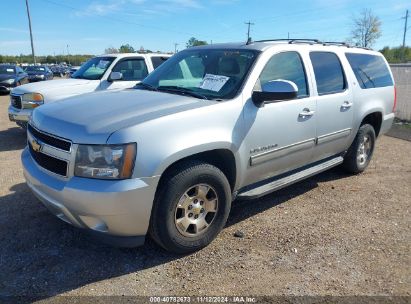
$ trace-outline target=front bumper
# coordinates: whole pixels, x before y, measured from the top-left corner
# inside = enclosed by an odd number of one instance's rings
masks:
[[[10,121],[19,122],[23,122],[27,123],[29,121],[33,111],[33,109],[18,109],[10,105],[8,109],[8,113],[9,119]]]
[[[36,82],[46,80],[46,79],[45,77],[41,78],[41,77],[32,76],[28,78],[29,82]]]
[[[9,93],[12,89],[12,87],[7,86],[3,84],[0,84],[0,92],[5,93]]]
[[[379,134],[379,135],[383,135],[383,134],[387,133],[392,126],[395,116],[394,112],[389,114],[385,115],[382,120],[381,128]]]
[[[91,179],[77,177],[65,178],[58,177],[38,166],[32,158],[27,148],[23,152],[21,157],[23,165],[24,175],[28,186],[44,205],[56,216],[62,220],[74,226],[90,230],[102,237],[106,241],[110,238],[109,242],[122,246],[135,246],[142,245],[148,229],[153,201],[159,177],[140,178],[116,181]],[[122,240],[134,240],[134,242],[122,243]]]

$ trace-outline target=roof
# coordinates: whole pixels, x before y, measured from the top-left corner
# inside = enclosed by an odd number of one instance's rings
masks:
[[[318,49],[318,48],[331,49],[336,49],[345,48],[351,50],[366,52],[375,52],[375,51],[368,49],[352,46],[342,42],[323,42],[313,39],[274,39],[272,40],[268,40],[254,41],[248,44],[244,42],[231,43],[227,43],[207,45],[195,47],[197,49],[238,49],[264,51],[270,48],[275,47],[282,47],[291,45],[297,49],[300,48],[304,49],[305,48],[310,47]]]
[[[97,57],[112,57],[121,58],[126,57],[141,56],[145,56],[147,55],[152,56],[150,55],[159,56],[165,56],[169,57],[171,56],[170,54],[160,53],[114,53],[110,54],[104,54],[96,56]]]

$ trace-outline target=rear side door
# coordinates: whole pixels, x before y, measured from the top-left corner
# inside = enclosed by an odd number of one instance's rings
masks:
[[[252,100],[248,100],[245,106],[245,121],[247,133],[245,140],[250,156],[245,184],[249,184],[295,169],[311,162],[315,143],[316,127],[316,97],[311,94],[309,77],[307,75],[302,55],[296,51],[285,51],[273,55],[267,62],[260,75],[254,88],[255,91],[260,91],[262,85],[273,80],[288,80],[294,82],[298,88],[297,99],[280,101],[266,104],[260,108],[256,107]]]
[[[335,52],[313,51],[309,55],[311,60],[317,94],[317,118],[316,122],[317,130],[317,144],[314,151],[314,160],[319,160],[334,155],[343,151],[347,148],[350,135],[352,131],[353,115],[353,98],[352,91],[348,89],[349,84],[340,59]]]
[[[116,89],[121,89],[130,88],[134,86],[148,75],[148,68],[144,57],[133,57],[129,58],[125,58],[118,61],[112,69],[110,74],[113,72],[120,72],[122,75],[122,79],[118,80],[113,80],[108,76],[107,80],[102,81],[101,85],[101,89],[111,90]]]

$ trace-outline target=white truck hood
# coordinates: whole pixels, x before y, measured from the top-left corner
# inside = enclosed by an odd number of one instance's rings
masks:
[[[100,80],[92,80],[78,79],[68,78],[70,79],[65,79],[49,81],[44,81],[26,84],[17,87],[12,90],[12,94],[18,94],[18,95],[26,93],[39,93],[43,95],[45,103],[59,99],[71,96],[91,92],[89,91],[94,91],[93,87],[98,88],[96,87],[100,84]]]

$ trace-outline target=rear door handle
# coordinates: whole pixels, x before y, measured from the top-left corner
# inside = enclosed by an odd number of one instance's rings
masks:
[[[305,118],[306,117],[310,117],[314,115],[315,111],[310,111],[310,109],[306,108],[300,113],[299,112],[299,117]]]
[[[344,103],[340,106],[343,108],[350,108],[353,104],[353,103],[348,101],[344,101]]]

